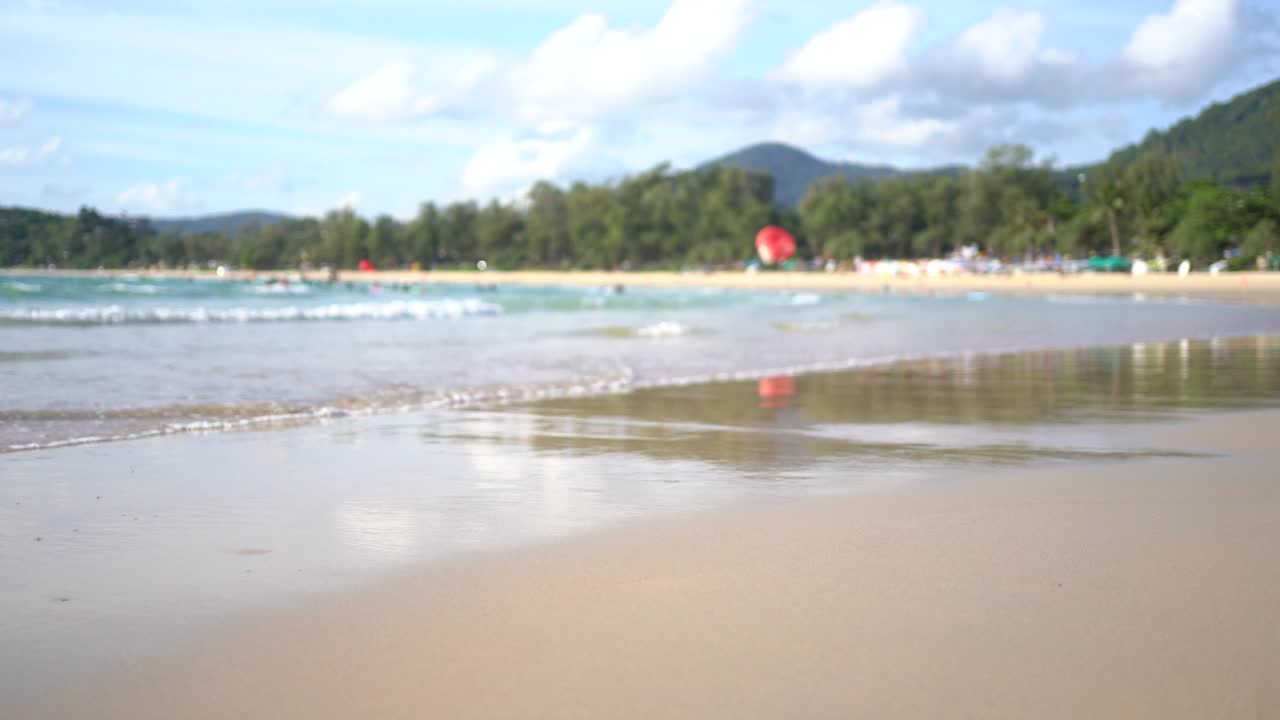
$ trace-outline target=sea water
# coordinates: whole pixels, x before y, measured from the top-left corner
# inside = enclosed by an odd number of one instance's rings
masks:
[[[1280,333],[1280,312],[1273,308],[1142,297],[1015,297],[980,293],[928,294],[765,292],[685,288],[460,286],[160,279],[138,276],[44,277],[0,276],[0,451],[17,451],[164,434],[292,424],[317,419],[558,397],[623,393],[640,388],[849,368],[907,359],[1014,350]]]

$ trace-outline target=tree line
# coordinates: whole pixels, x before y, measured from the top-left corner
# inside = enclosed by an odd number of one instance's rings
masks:
[[[257,269],[320,267],[350,268],[366,258],[383,268],[469,266],[482,259],[496,268],[668,269],[685,266],[727,266],[751,258],[755,233],[766,224],[782,224],[798,237],[801,256],[840,259],[941,257],[963,245],[975,245],[994,256],[1012,258],[1046,254],[1171,256],[1205,265],[1236,249],[1240,265],[1280,252],[1280,153],[1269,185],[1234,186],[1211,180],[1186,180],[1178,155],[1156,147],[1079,172],[1059,170],[1024,145],[993,147],[975,168],[954,174],[912,174],[852,182],[832,177],[813,184],[795,209],[776,206],[771,176],[723,166],[678,172],[665,165],[603,184],[575,183],[566,188],[540,181],[516,201],[426,203],[407,222],[384,215],[368,220],[349,209],[252,227],[237,234],[157,232],[146,219],[104,215],[88,207],[69,217],[21,208],[0,208],[0,265],[81,268],[228,264]]]
[[[1212,180],[1185,180],[1178,155],[1154,147],[1128,160],[1117,160],[1076,172],[1056,171],[1051,160],[1037,161],[1031,149],[1020,145],[992,147],[975,169],[957,175],[925,174],[891,177],[872,183],[848,183],[836,178],[816,182],[799,204],[804,233],[815,254],[838,257],[938,257],[961,245],[975,245],[997,257],[1060,254],[1078,257],[1092,254],[1153,257],[1162,254],[1203,264],[1221,259],[1227,249],[1239,250],[1240,265],[1280,249],[1280,153],[1271,185],[1231,186]]]

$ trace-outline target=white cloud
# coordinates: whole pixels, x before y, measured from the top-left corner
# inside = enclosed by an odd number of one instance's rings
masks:
[[[857,135],[863,142],[880,143],[901,147],[915,148],[938,142],[956,130],[954,124],[940,119],[925,117],[909,117],[902,112],[902,104],[899,96],[888,96],[862,105],[856,110]]]
[[[29,100],[22,98],[10,100],[0,99],[0,127],[16,125],[24,119],[30,112],[33,106]]]
[[[1026,75],[1042,57],[1041,40],[1046,24],[1044,17],[1037,12],[1019,11],[1003,8],[998,10],[990,17],[973,25],[960,34],[955,43],[956,54],[973,62],[987,77],[1005,81],[1017,79]]]
[[[431,110],[429,100],[413,100],[410,96],[409,82],[413,67],[406,61],[398,60],[387,63],[369,75],[340,92],[327,103],[326,108],[332,114],[346,118],[376,120],[388,120],[414,116]]]
[[[353,69],[372,58],[403,59],[419,67],[451,67],[468,61],[476,52],[447,42],[415,43],[347,30],[320,29],[303,22],[272,22],[261,17],[238,17],[220,6],[193,12],[192,3],[148,2],[86,3],[45,11],[0,7],[0,46],[5,49],[5,68],[21,68],[4,74],[4,86],[13,93],[56,96],[141,110],[152,110],[261,124],[269,127],[314,130],[322,117],[316,112],[333,93],[334,78],[351,78]]]
[[[192,209],[197,206],[184,178],[173,178],[166,182],[156,183],[144,183],[127,188],[116,196],[116,202],[122,209],[148,213],[173,213]]]
[[[913,36],[924,20],[924,13],[919,8],[895,2],[880,2],[845,21],[836,24],[816,35],[789,56],[774,75],[779,80],[806,86],[832,86],[863,89],[875,86],[904,71],[906,66],[906,53]]]
[[[1258,30],[1242,27],[1240,0],[1171,0],[1168,13],[1146,17],[1135,29],[1126,47],[1090,61],[1075,52],[1046,44],[1051,31],[1046,13],[1004,7],[928,48],[912,50],[912,40],[925,19],[922,9],[894,0],[883,0],[847,20],[834,24],[798,46],[770,76],[786,88],[799,86],[821,92],[767,94],[768,88],[756,89],[757,96],[770,98],[764,107],[761,135],[794,139],[813,147],[869,152],[880,158],[969,159],[986,143],[1015,142],[1071,146],[1087,134],[1099,144],[1115,141],[1113,132],[1105,138],[1095,114],[1105,107],[1151,98],[1177,102],[1199,98],[1246,57],[1247,35]],[[1076,113],[1091,108],[1092,117]]]
[[[1177,0],[1169,13],[1147,16],[1136,29],[1120,55],[1124,64],[1121,75],[1133,75],[1127,83],[1134,90],[1154,93],[1172,99],[1187,99],[1199,96],[1216,80],[1232,56],[1239,34],[1240,5],[1236,0]]]
[[[13,146],[5,148],[0,148],[0,165],[7,165],[14,166],[39,164],[52,157],[60,151],[63,145],[62,137],[55,136],[36,147],[24,146]]]
[[[830,112],[814,112],[803,106],[795,107],[781,115],[767,134],[772,138],[808,147],[825,147],[864,152],[870,150],[880,157],[891,157],[897,160],[916,157],[929,151],[951,150],[964,143],[971,128],[971,118],[976,109],[971,109],[959,118],[942,119],[912,112],[906,108],[901,95],[896,93],[850,104],[840,116]],[[940,162],[936,156],[925,160],[929,163]]]
[[[463,184],[466,190],[481,197],[511,196],[522,192],[539,179],[562,180],[575,173],[587,172],[598,159],[600,135],[594,128],[584,126],[551,125],[542,127],[538,134],[521,137],[504,137],[479,149],[466,164],[463,173]]]
[[[750,0],[675,0],[655,26],[646,30],[630,31],[610,27],[605,17],[597,14],[585,14],[541,43],[526,62],[516,67],[511,76],[511,85],[520,95],[522,116],[531,121],[586,119],[615,111],[671,100],[691,91],[713,74],[719,61],[734,47],[753,14]]]
[[[430,89],[423,66],[403,60],[391,61],[331,97],[325,108],[338,117],[377,121],[405,121],[440,114],[468,115],[501,113],[526,125],[547,122],[581,122],[690,95],[716,71],[718,62],[734,48],[752,13],[750,0],[675,0],[658,22],[648,29],[629,30],[612,27],[604,15],[586,13],[544,39],[524,60],[501,62],[491,53],[478,54],[446,74],[449,80]]]
[[[953,112],[962,112],[964,107],[980,103],[1034,103],[1059,110],[1079,100],[1084,92],[1092,92],[1096,82],[1088,82],[1090,67],[1074,53],[1060,48],[1046,47],[1043,40],[1048,24],[1045,16],[1037,12],[1002,8],[959,32],[954,38],[938,45],[913,60],[910,84],[919,97],[924,97],[941,106],[949,106]]]
[[[350,85],[328,100],[324,107],[329,114],[343,119],[387,123],[417,120],[440,114],[463,114],[487,104],[498,96],[495,86],[500,67],[492,52],[476,52],[451,74],[449,80],[432,90],[427,75],[407,60],[396,60],[386,63],[367,76]]]

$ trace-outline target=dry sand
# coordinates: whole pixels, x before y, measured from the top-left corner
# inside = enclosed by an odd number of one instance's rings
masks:
[[[1158,296],[1187,296],[1233,302],[1280,304],[1280,272],[1198,273],[1183,277],[1169,273],[1141,276],[1089,273],[1061,275],[1051,273],[995,276],[966,275],[945,277],[891,278],[845,273],[799,272],[768,272],[753,274],[738,272],[688,273],[662,272],[548,271],[429,272],[385,271],[364,273],[344,270],[340,276],[343,281],[395,283],[441,283],[467,285],[549,285],[663,287],[712,287],[742,289],[883,292],[886,288],[895,292],[961,292],[972,291],[1039,294],[1056,293],[1119,294],[1143,293]],[[132,271],[33,271],[0,269],[0,274],[57,274],[90,276],[140,274]],[[144,271],[142,277],[216,277],[210,272],[173,271]],[[284,274],[265,272],[234,271],[226,275],[229,280]],[[324,280],[322,272],[305,273],[309,280]]]
[[[1167,443],[1205,444],[1222,452],[1218,457],[1018,471],[875,496],[808,502],[654,522],[548,547],[470,558],[357,593],[247,621],[179,656],[122,672],[31,717],[185,718],[898,717],[1280,717],[1280,486],[1275,477],[1277,412],[1227,416],[1160,430]]]

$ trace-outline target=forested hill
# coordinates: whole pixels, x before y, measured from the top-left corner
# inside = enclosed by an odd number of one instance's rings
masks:
[[[190,235],[206,233],[218,233],[237,238],[252,227],[274,225],[290,220],[289,216],[279,213],[257,210],[245,211],[186,218],[176,218],[152,219],[151,224],[158,232],[182,235]]]
[[[864,179],[875,180],[904,172],[892,166],[831,162],[820,159],[798,148],[781,143],[772,142],[752,145],[708,162],[704,166],[720,166],[733,167],[759,173],[767,173],[774,178],[774,202],[785,207],[795,207],[814,182],[827,177],[838,176],[851,181]]]
[[[1185,118],[1166,130],[1151,130],[1142,141],[1115,150],[1106,162],[1065,168],[1061,175],[1063,187],[1071,186],[1079,172],[1096,169],[1106,164],[1122,169],[1147,150],[1162,150],[1178,157],[1185,180],[1214,179],[1229,185],[1265,185],[1271,177],[1273,160],[1280,151],[1280,79],[1234,97],[1225,103],[1214,103],[1194,117]],[[773,175],[776,203],[784,207],[795,207],[815,181],[829,177],[841,177],[849,181],[878,179],[920,172],[886,165],[872,165],[824,160],[793,146],[772,142],[752,145],[708,162],[704,166],[728,166]],[[957,173],[964,168],[948,166],[930,172]]]
[[[1185,179],[1214,179],[1225,184],[1238,185],[1265,185],[1273,171],[1273,160],[1280,151],[1280,80],[1276,80],[1237,96],[1224,103],[1213,103],[1194,117],[1185,118],[1165,131],[1152,130],[1141,142],[1121,148],[1111,155],[1109,162],[1126,166],[1147,150],[1161,150],[1178,156]]]

